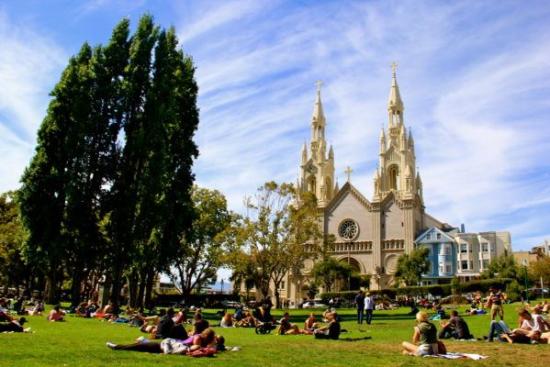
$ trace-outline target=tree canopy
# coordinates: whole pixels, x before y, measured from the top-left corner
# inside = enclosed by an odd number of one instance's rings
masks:
[[[138,306],[150,295],[157,272],[168,269],[192,221],[191,189],[194,178],[190,168],[199,151],[192,139],[198,125],[197,92],[192,59],[179,48],[175,29],[164,30],[155,25],[150,14],[140,19],[135,32],[131,35],[129,19],[124,19],[114,28],[109,44],[92,47],[85,43],[78,54],[72,57],[53,91],[47,114],[40,126],[35,154],[23,175],[19,198],[22,221],[29,234],[22,249],[27,262],[43,270],[48,280],[48,302],[57,301],[60,283],[67,276],[72,280],[73,305],[79,301],[82,281],[95,273],[97,278],[105,274],[105,286],[111,289],[111,299],[116,305],[125,276],[129,280],[131,305]]]

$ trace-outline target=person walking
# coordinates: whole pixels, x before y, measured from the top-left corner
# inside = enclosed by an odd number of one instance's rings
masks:
[[[364,306],[366,322],[370,325],[372,320],[373,312],[375,305],[373,297],[370,293],[365,294],[364,302]]]
[[[364,294],[362,290],[360,290],[356,296],[355,298],[355,302],[357,309],[357,321],[358,325],[363,323],[364,309]]]

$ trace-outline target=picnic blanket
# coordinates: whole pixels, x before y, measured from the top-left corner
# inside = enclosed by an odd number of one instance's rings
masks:
[[[449,352],[445,354],[427,355],[423,356],[425,357],[432,358],[455,359],[468,359],[477,360],[486,359],[489,357],[483,355],[467,353],[461,353]]]

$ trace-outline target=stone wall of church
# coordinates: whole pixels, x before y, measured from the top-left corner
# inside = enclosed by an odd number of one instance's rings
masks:
[[[395,203],[391,203],[384,208],[383,219],[382,217],[384,226],[382,233],[382,239],[386,240],[395,239],[403,239],[404,234],[403,217],[403,210]]]
[[[372,241],[372,225],[371,214],[359,200],[350,193],[348,192],[327,215],[326,222],[325,233],[334,234],[337,242],[343,241],[338,234],[338,229],[341,222],[346,219],[352,219],[357,222],[359,229],[359,234],[355,241]]]

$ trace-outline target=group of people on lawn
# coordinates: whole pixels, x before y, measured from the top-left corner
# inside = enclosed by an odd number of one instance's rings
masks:
[[[140,337],[134,344],[115,344],[108,341],[107,346],[114,350],[130,350],[154,353],[177,354],[187,354],[195,356],[207,356],[226,349],[223,336],[217,335],[198,308],[190,321],[187,317],[187,309],[182,309],[177,312],[172,309],[162,310],[159,315],[147,316],[140,312],[127,311],[128,317],[122,318],[113,312],[112,303],[100,308],[96,303],[89,301],[80,305],[75,311],[76,316],[95,317],[115,322],[122,319],[149,335],[149,337]],[[277,335],[311,335],[319,339],[338,339],[341,333],[340,318],[334,310],[329,308],[322,315],[322,324],[312,312],[304,322],[303,328],[292,322],[287,311],[277,323],[271,315],[269,304],[264,303],[252,313],[238,306],[234,314],[225,311],[219,323],[219,327],[258,327],[266,323],[273,323]],[[492,290],[485,305],[490,310],[491,316],[488,335],[484,338],[490,342],[494,340],[510,343],[539,343],[550,344],[550,324],[542,315],[549,312],[550,306],[546,301],[533,307],[528,305],[518,311],[518,327],[511,330],[504,321],[503,294],[497,290]],[[403,354],[420,356],[446,353],[446,348],[441,339],[453,338],[466,340],[474,338],[467,324],[456,310],[452,310],[449,318],[438,309],[435,317],[442,316],[439,333],[425,311],[417,312],[412,342],[402,342]],[[16,319],[8,312],[6,300],[0,298],[0,332],[24,332],[25,318]],[[359,324],[365,319],[370,325],[375,304],[370,296],[359,293],[356,298]],[[48,314],[47,319],[52,322],[65,321],[65,312],[57,305]],[[41,314],[43,307],[41,311],[38,306],[31,310],[33,315]],[[188,323],[193,324],[189,330],[184,327]]]

